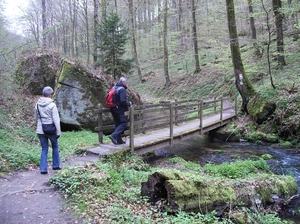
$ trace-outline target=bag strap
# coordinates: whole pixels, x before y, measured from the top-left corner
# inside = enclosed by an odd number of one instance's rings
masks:
[[[39,116],[40,119],[42,124],[43,124],[42,121],[40,113],[38,104],[37,103],[37,108]]]

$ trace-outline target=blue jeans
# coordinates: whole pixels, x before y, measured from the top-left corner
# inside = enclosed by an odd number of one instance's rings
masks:
[[[56,135],[52,135],[38,134],[38,138],[39,138],[42,149],[40,160],[40,171],[43,172],[47,172],[47,168],[48,164],[47,160],[48,155],[49,141],[47,140],[50,140],[52,148],[52,168],[56,168],[60,167],[60,156],[58,146],[58,139]]]
[[[126,128],[127,124],[127,120],[125,114],[123,113],[118,113],[112,110],[111,112],[112,114],[115,126],[115,128],[114,132],[110,135],[115,138],[119,144],[122,144],[122,140],[121,136]]]

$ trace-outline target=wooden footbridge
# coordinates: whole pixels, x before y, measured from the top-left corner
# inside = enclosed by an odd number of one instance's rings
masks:
[[[126,139],[126,143],[122,145],[115,145],[111,143],[103,143],[103,136],[111,133],[114,129],[114,125],[111,123],[112,119],[108,108],[104,108],[100,104],[98,112],[98,125],[95,129],[99,134],[99,146],[87,150],[99,154],[109,154],[123,149],[127,150],[131,150],[132,153],[141,154],[155,150],[195,136],[201,134],[205,133],[222,126],[228,123],[237,116],[237,97],[230,97],[217,99],[197,100],[189,100],[170,102],[163,102],[156,104],[152,104],[132,106],[127,114],[128,118],[128,129],[125,131],[123,139]]]

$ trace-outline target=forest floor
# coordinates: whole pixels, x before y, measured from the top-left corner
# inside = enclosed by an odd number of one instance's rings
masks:
[[[44,175],[40,174],[39,167],[33,167],[27,171],[17,172],[12,172],[5,176],[0,178],[0,224],[44,224],[48,223],[55,224],[66,224],[83,223],[83,220],[72,213],[70,208],[66,207],[66,201],[58,191],[58,190],[49,185],[49,178],[59,171],[54,171],[49,168],[48,170],[48,174]],[[100,156],[91,154],[84,156],[76,156],[62,163],[62,167],[69,165],[80,165],[97,162]]]

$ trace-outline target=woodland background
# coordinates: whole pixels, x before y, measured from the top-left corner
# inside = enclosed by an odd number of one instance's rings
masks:
[[[300,5],[298,0],[246,0],[154,0],[117,0],[113,1],[105,0],[98,1],[78,0],[29,0],[28,7],[24,7],[18,19],[21,26],[17,33],[10,29],[10,24],[4,16],[4,3],[0,0],[0,153],[0,174],[6,173],[39,164],[40,147],[34,129],[32,110],[38,96],[29,96],[23,88],[16,83],[14,74],[19,62],[25,54],[37,54],[44,51],[57,52],[70,60],[78,61],[96,73],[103,73],[102,68],[96,65],[101,55],[98,46],[98,28],[110,12],[116,12],[129,30],[129,37],[124,58],[135,58],[135,67],[126,75],[129,79],[129,86],[140,94],[144,101],[152,102],[176,98],[181,99],[228,96],[238,93],[235,83],[234,67],[232,61],[230,44],[237,39],[230,39],[227,18],[227,4],[234,5],[240,51],[246,74],[256,90],[264,99],[276,103],[276,110],[270,119],[259,126],[245,115],[240,113],[236,121],[227,125],[230,135],[234,133],[247,140],[256,142],[265,141],[287,146],[295,145],[299,146],[300,124],[299,63],[300,59],[298,14]],[[84,185],[70,185],[65,192],[69,192],[68,198],[72,208],[85,212],[86,216],[99,220],[112,217],[121,220],[141,220],[141,223],[154,223],[149,217],[168,224],[167,219],[174,219],[168,223],[181,222],[190,222],[196,217],[181,213],[173,217],[157,217],[157,212],[140,199],[140,181],[148,175],[149,169],[139,160],[135,159],[131,162],[123,161],[117,156],[113,165],[105,162],[99,165],[110,181],[103,180],[103,188],[87,184],[87,180],[95,180],[85,173],[75,178],[73,170],[69,170],[69,180],[58,175],[54,181],[65,186],[74,183],[84,183]],[[81,132],[65,132],[60,139],[61,157],[65,159],[76,153],[82,153],[87,146],[98,144],[96,134],[85,130]],[[281,4],[282,25],[283,35],[281,40],[284,51],[279,54],[276,21],[273,5]],[[283,223],[282,220],[274,221],[275,215],[268,216],[257,211],[252,217],[258,223]],[[187,167],[195,167],[189,174],[195,173],[198,177],[207,177],[198,165],[189,163],[183,165],[185,172]],[[253,167],[248,165],[237,166],[233,164],[229,175],[235,172],[245,174],[244,168]],[[207,223],[220,223],[218,219],[213,222],[213,216],[204,217],[200,214]],[[169,166],[178,168],[174,159],[170,161]],[[285,63],[279,64],[278,56],[284,57]],[[216,173],[226,170],[222,165]],[[99,204],[103,200],[107,203]],[[85,187],[90,187],[84,192]]]
[[[155,1],[145,0],[117,0],[113,1],[103,0],[70,0],[60,1],[38,0],[29,0],[28,8],[22,9],[23,13],[18,19],[22,27],[21,36],[9,31],[9,22],[1,15],[1,56],[0,61],[2,70],[14,69],[17,60],[23,51],[39,48],[50,49],[57,51],[71,58],[80,60],[87,65],[97,67],[96,63],[101,55],[99,51],[99,27],[109,13],[113,12],[119,15],[124,23],[130,30],[126,57],[135,59],[135,69],[140,80],[148,73],[155,69],[166,66],[164,58],[168,61],[169,71],[174,67],[181,69],[187,74],[194,71],[199,72],[200,64],[205,65],[209,62],[218,63],[229,58],[229,39],[227,22],[226,3],[220,0],[193,0],[189,1],[179,0],[159,0]],[[280,2],[284,16],[284,28],[290,32],[298,32],[298,16],[299,2],[294,0],[278,1],[239,0],[234,2],[237,28],[241,46],[255,44],[257,50],[263,50],[262,45],[267,41],[269,25],[271,29],[271,34],[275,34],[275,29],[273,8],[274,2]],[[165,84],[169,85],[169,79],[172,75],[164,68]],[[197,48],[200,59],[194,61],[195,47]],[[4,7],[3,3],[0,9]]]

